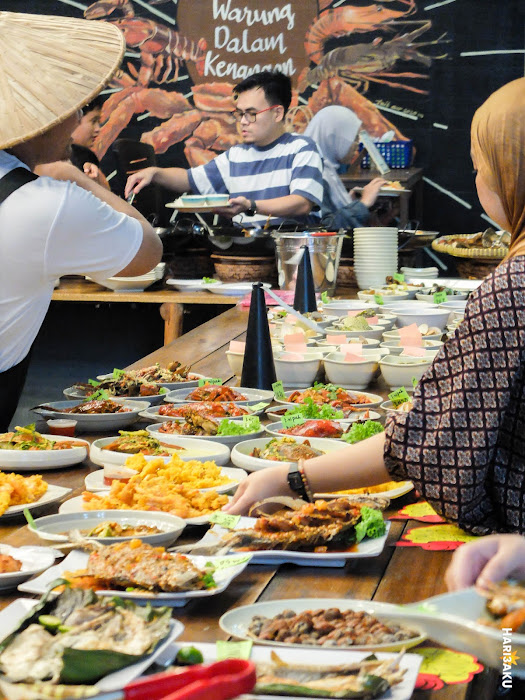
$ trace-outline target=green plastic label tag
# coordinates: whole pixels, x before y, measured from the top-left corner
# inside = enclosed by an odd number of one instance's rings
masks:
[[[255,432],[261,428],[261,424],[258,416],[254,415],[248,415],[244,414],[242,418],[242,422],[243,428],[249,429]]]
[[[380,294],[375,294],[374,296],[374,300],[376,304],[380,305],[384,305],[383,296]]]
[[[218,640],[216,643],[216,653],[218,661],[231,658],[244,659],[248,659],[250,658],[253,642],[249,640],[241,641],[230,641]]]
[[[256,404],[251,406],[246,407],[253,413],[256,413],[265,409],[269,404],[265,402],[260,402]]]
[[[398,282],[402,283],[405,281],[405,277],[404,274],[400,273],[396,273],[393,275],[393,279]]]
[[[238,556],[229,556],[216,559],[212,562],[207,562],[206,565],[212,567],[216,570],[220,570],[237,566],[251,560],[251,556],[247,555],[240,555]]]
[[[223,382],[224,381],[218,378],[202,378],[198,380],[198,386],[201,387],[207,384],[212,385],[222,385]]]
[[[330,298],[327,291],[323,291],[321,294],[321,299],[322,303],[327,304],[330,302]]]
[[[216,524],[227,529],[234,529],[238,523],[241,516],[239,515],[228,514],[224,512],[220,511],[216,511],[209,515],[209,522]]]
[[[272,385],[272,389],[274,393],[275,398],[283,400],[286,398],[282,381],[280,380],[278,381],[273,383]]]
[[[283,428],[287,429],[295,427],[295,426],[303,424],[306,420],[299,414],[293,414],[291,415],[285,415],[281,417],[281,421]]]
[[[443,292],[438,292],[433,295],[433,300],[435,304],[445,303],[447,301],[447,297],[446,292],[442,291]]]
[[[406,387],[401,387],[389,394],[388,393],[388,397],[392,402],[393,406],[396,407],[400,405],[405,402],[410,400],[410,398],[405,388]]]
[[[418,383],[418,379],[414,376],[412,378],[412,384],[414,388],[415,389]]]

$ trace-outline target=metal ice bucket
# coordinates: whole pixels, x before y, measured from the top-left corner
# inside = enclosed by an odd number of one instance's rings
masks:
[[[275,232],[271,235],[275,238],[279,288],[294,291],[296,282],[298,264],[303,254],[301,246],[308,245],[316,293],[326,291],[332,295],[335,291],[340,257],[344,233],[324,232],[284,233]]]

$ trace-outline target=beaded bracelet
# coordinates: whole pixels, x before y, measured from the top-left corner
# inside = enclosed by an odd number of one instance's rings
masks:
[[[313,502],[314,498],[307,478],[304,469],[304,460],[298,460],[298,470],[301,477],[306,495],[309,502]]]

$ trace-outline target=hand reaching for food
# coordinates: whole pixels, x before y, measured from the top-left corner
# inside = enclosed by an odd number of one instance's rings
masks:
[[[378,196],[381,188],[390,185],[388,181],[382,178],[375,178],[362,188],[361,193],[361,201],[365,206],[369,208],[375,203]]]

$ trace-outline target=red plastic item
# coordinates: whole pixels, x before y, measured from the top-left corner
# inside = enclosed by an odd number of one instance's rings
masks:
[[[252,690],[256,681],[256,670],[253,662],[241,659],[228,659],[207,665],[198,665],[182,671],[167,672],[141,678],[127,685],[120,691],[106,693],[95,696],[91,700],[227,700]]]

